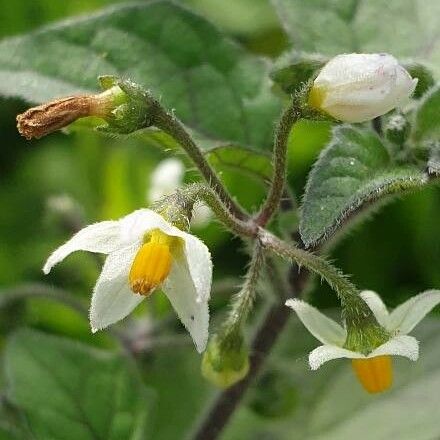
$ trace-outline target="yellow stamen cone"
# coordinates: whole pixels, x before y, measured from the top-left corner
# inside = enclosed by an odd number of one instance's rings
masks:
[[[172,258],[170,250],[170,238],[160,232],[156,232],[151,235],[151,239],[141,247],[135,257],[130,270],[129,279],[130,286],[133,292],[147,296],[160,284],[166,279],[170,271]]]
[[[326,92],[324,88],[315,85],[311,88],[308,99],[308,104],[313,108],[320,110],[326,96]]]
[[[384,391],[391,387],[393,379],[392,362],[391,356],[384,355],[366,359],[352,359],[352,366],[358,379],[366,391],[370,393],[379,393]]]

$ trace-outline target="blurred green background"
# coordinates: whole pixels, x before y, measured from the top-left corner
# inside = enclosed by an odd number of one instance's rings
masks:
[[[85,253],[72,256],[48,278],[43,278],[41,267],[51,251],[70,235],[56,213],[57,207],[68,196],[78,207],[81,220],[87,223],[109,218],[117,218],[147,204],[146,196],[151,172],[167,154],[159,149],[148,149],[137,139],[109,139],[87,131],[76,131],[70,135],[59,133],[38,141],[27,142],[19,136],[15,127],[15,116],[28,106],[20,100],[1,99],[0,128],[2,134],[0,157],[0,287],[7,288],[29,282],[44,282],[65,288],[79,298],[87,299],[100,269],[94,257]],[[332,257],[344,271],[353,275],[353,280],[359,287],[375,290],[381,294],[389,306],[393,307],[412,295],[426,289],[440,287],[440,192],[438,188],[430,188],[392,202],[369,220],[356,227],[332,252]],[[275,58],[287,45],[287,39],[270,4],[262,0],[188,0],[184,2],[207,17],[253,52]],[[64,1],[42,0],[0,0],[0,38],[29,31],[52,21],[95,10],[115,2],[111,0],[86,0]],[[18,309],[2,311],[1,327],[4,335],[23,324],[105,346],[113,344],[103,335],[91,339],[87,321],[67,308],[49,301],[29,301]],[[239,279],[244,274],[247,258],[238,239],[233,239],[216,223],[196,231],[209,244],[214,260],[217,295],[213,299],[213,309],[222,310]],[[301,124],[295,128],[289,152],[289,181],[296,194],[302,194],[307,174],[321,149],[329,138],[330,128],[327,124]],[[194,393],[184,412],[177,411],[175,416],[177,425],[185,423],[187,415],[198,408],[208,385],[185,384],[185,377],[198,373],[198,359],[195,355],[183,361],[179,352],[168,353],[164,351],[155,360],[155,366],[146,382],[162,387],[162,402],[165,406],[173,404],[172,390],[168,389],[167,369],[180,362],[182,370],[175,374],[183,387],[181,392]],[[264,378],[268,394],[251,399],[255,412],[283,412],[283,403],[288,409],[294,406],[298,397],[294,388],[280,399],[279,389],[289,389],[292,383],[281,374]],[[229,188],[247,208],[256,208],[264,195],[263,188],[243,184],[240,176],[231,172],[224,175]],[[333,307],[338,305],[334,294],[324,285],[317,285],[312,294],[312,300],[318,307]],[[167,315],[169,309],[162,297],[158,296],[145,306],[155,316]],[[270,398],[272,392],[280,407],[267,409],[265,403]],[[242,415],[243,423],[254,419],[246,414]],[[174,438],[165,428],[163,439]],[[298,349],[305,364],[305,350]],[[261,433],[260,439],[273,439]],[[231,439],[240,438],[238,434],[231,434]]]

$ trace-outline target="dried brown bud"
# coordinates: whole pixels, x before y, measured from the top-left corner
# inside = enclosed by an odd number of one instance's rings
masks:
[[[73,96],[60,99],[35,107],[29,109],[25,112],[17,116],[17,127],[20,134],[28,139],[36,138],[40,138],[66,126],[78,119],[90,115],[96,98],[92,95],[87,96]]]

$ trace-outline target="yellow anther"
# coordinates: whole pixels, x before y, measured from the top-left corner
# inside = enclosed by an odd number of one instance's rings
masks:
[[[325,98],[326,92],[324,88],[319,86],[318,86],[313,85],[309,93],[308,102],[308,103],[311,107],[317,109],[321,109],[322,104]]]
[[[378,393],[387,390],[392,384],[393,379],[392,362],[391,356],[384,355],[366,359],[352,359],[352,366],[358,379],[366,391],[370,393]]]
[[[166,279],[170,271],[172,259],[170,247],[175,239],[159,231],[153,231],[150,235],[149,240],[143,244],[137,253],[132,264],[129,276],[129,281],[132,291],[139,294],[147,296],[160,284]]]

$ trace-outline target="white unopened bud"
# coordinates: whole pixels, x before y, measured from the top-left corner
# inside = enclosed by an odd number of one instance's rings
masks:
[[[175,158],[171,158],[161,161],[151,175],[151,181],[148,196],[149,202],[154,202],[167,195],[173,193],[176,189],[182,185],[185,171],[183,163],[179,160]]]
[[[314,82],[309,94],[309,105],[339,120],[347,122],[363,122],[384,114],[396,107],[405,103],[413,92],[417,84],[418,79],[413,79],[394,57],[388,54],[354,54],[339,55],[330,60],[322,69]]]

